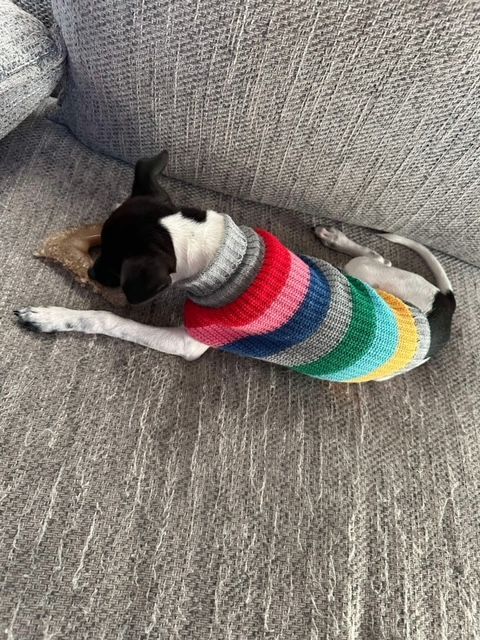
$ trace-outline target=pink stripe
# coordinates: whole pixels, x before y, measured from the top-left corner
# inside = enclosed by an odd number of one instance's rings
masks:
[[[310,270],[307,264],[295,255],[292,255],[292,261],[289,275],[282,290],[264,314],[250,323],[233,328],[217,324],[196,328],[189,328],[188,332],[195,338],[213,347],[220,347],[246,337],[253,335],[265,334],[276,330],[288,322],[297,311],[304,300],[310,284]]]

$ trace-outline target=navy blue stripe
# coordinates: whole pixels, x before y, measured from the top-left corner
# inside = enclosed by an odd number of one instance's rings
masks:
[[[316,332],[324,321],[330,305],[331,293],[330,286],[326,277],[313,260],[305,256],[299,256],[310,268],[310,284],[304,300],[297,311],[288,322],[275,331],[265,334],[252,336],[242,339],[221,347],[221,350],[244,356],[258,358],[266,358],[303,342]]]

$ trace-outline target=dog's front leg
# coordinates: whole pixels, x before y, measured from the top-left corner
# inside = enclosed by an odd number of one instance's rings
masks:
[[[159,328],[146,325],[121,317],[106,311],[75,310],[58,307],[26,307],[15,312],[21,323],[32,330],[49,333],[54,332],[75,331],[90,334],[102,334],[136,343],[168,354],[180,356],[190,361],[198,358],[209,348],[190,336],[183,327]]]

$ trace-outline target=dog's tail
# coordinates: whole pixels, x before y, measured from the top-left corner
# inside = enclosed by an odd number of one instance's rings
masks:
[[[437,286],[441,293],[447,295],[453,292],[452,286],[448,277],[443,267],[439,261],[427,247],[415,241],[395,234],[388,233],[384,233],[380,236],[391,242],[405,246],[413,250],[422,258],[433,274]]]
[[[430,332],[431,340],[429,350],[427,354],[427,360],[437,353],[449,340],[451,331],[452,320],[456,307],[456,302],[451,283],[442,265],[427,247],[415,241],[393,234],[382,234],[383,237],[392,242],[408,247],[420,255],[431,271],[436,281],[437,286],[439,290],[434,299],[431,310],[427,313],[427,317],[430,328]]]

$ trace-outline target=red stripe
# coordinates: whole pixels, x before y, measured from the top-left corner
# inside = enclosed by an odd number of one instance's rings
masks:
[[[310,282],[310,270],[307,264],[293,254],[291,263],[289,276],[284,286],[277,297],[261,316],[247,324],[233,327],[220,323],[211,324],[207,326],[197,327],[188,327],[190,333],[193,337],[206,344],[218,348],[249,336],[267,334],[275,331],[291,320],[303,302],[308,291]]]
[[[189,300],[186,301],[184,312],[184,321],[187,328],[206,326],[213,324],[220,324],[233,327],[247,324],[262,316],[277,298],[285,285],[289,275],[292,261],[292,254],[275,236],[261,229],[256,229],[257,233],[263,238],[265,245],[265,254],[263,264],[256,278],[247,290],[233,302],[218,309],[200,306]]]

